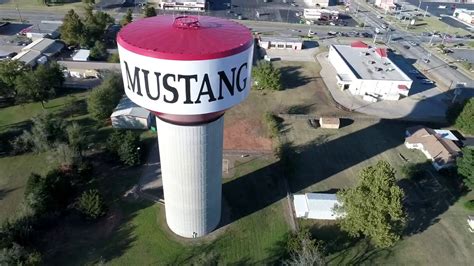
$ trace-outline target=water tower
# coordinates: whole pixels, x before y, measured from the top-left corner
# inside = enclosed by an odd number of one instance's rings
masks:
[[[135,103],[151,111],[156,115],[157,129],[167,224],[172,231],[178,235],[189,238],[203,236],[214,230],[219,223],[221,215],[222,161],[224,112],[228,109],[244,100],[249,95],[253,50],[253,38],[248,28],[235,22],[218,18],[203,16],[196,17],[188,16],[159,16],[140,20],[129,24],[120,31],[117,37],[118,48],[123,79],[126,94]]]

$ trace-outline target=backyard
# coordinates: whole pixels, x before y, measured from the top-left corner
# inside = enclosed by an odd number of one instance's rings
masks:
[[[430,164],[426,164],[426,159],[420,151],[409,150],[403,145],[405,128],[415,124],[407,122],[356,118],[345,122],[346,126],[338,130],[315,128],[310,127],[305,120],[284,120],[287,130],[286,136],[296,148],[294,175],[289,180],[292,192],[319,192],[334,193],[341,189],[353,186],[358,180],[358,172],[364,167],[375,164],[379,160],[387,160],[396,170],[400,185],[405,192],[405,204],[409,216],[405,236],[395,247],[388,249],[374,249],[364,240],[353,240],[339,230],[335,222],[317,222],[306,220],[300,220],[300,225],[310,227],[317,238],[326,241],[330,253],[328,260],[331,265],[339,265],[367,263],[372,264],[386,264],[445,265],[449,264],[466,265],[474,259],[470,250],[474,237],[468,232],[466,219],[469,212],[462,208],[462,204],[466,198],[472,197],[472,193],[466,196],[459,195],[447,179],[433,170]],[[424,170],[421,180],[409,180],[403,177],[401,169],[406,163],[412,163]]]

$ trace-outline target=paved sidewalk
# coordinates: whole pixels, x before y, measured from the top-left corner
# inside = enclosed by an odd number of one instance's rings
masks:
[[[147,161],[142,167],[144,168],[139,180],[139,189],[142,191],[158,189],[162,187],[161,171],[160,164],[158,148],[158,144],[157,141],[154,141],[150,148],[149,152],[147,156]]]
[[[344,91],[340,90],[337,85],[336,75],[336,71],[327,58],[328,53],[322,53],[316,56],[321,66],[321,70],[320,74],[323,80],[335,101],[346,108],[354,111],[387,119],[399,119],[415,121],[445,122],[445,114],[449,101],[451,97],[440,91],[436,88],[429,89],[402,99],[398,101],[381,101],[374,103],[366,102],[359,96],[352,95],[348,90]]]

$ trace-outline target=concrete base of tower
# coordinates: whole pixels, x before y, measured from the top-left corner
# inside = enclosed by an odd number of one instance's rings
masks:
[[[169,123],[157,118],[157,127],[162,176],[166,218],[168,226],[173,232],[182,237],[191,238],[203,236],[213,231],[219,224],[221,215],[222,171],[223,129],[224,120],[223,116],[218,119],[207,124],[186,126]]]

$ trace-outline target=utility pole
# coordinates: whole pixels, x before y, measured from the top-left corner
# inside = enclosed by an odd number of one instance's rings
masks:
[[[377,34],[374,34],[374,38],[373,43],[375,44],[377,36]]]
[[[434,37],[434,34],[432,34],[429,42],[429,45],[431,45]]]
[[[427,11],[429,6],[427,5],[425,9],[424,16],[422,17],[426,17]]]
[[[418,13],[421,7],[421,2],[422,4],[421,0],[419,0],[419,4],[417,9]]]
[[[20,22],[23,22],[23,20],[21,16],[20,9],[19,9],[17,1],[15,1],[16,9],[18,13],[20,20]]]

